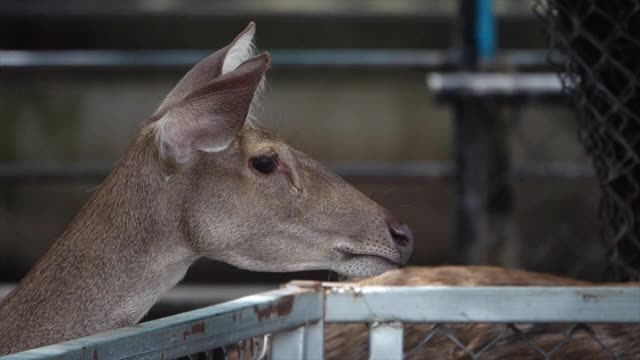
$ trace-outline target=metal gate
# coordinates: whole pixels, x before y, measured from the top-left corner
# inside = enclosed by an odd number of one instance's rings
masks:
[[[373,359],[402,359],[432,345],[431,341],[437,333],[451,340],[452,344],[471,358],[479,358],[491,348],[500,346],[500,339],[504,339],[506,331],[514,334],[542,358],[550,358],[568,344],[576,333],[583,332],[601,344],[603,353],[611,358],[629,358],[640,351],[640,287],[456,287],[438,286],[408,287],[358,286],[346,283],[293,282],[278,290],[267,292],[121,329],[7,356],[5,360],[40,359],[170,359],[186,356],[192,359],[217,358],[325,359],[325,336],[330,332],[325,327],[335,323],[345,327],[349,323],[368,323],[369,347],[360,356]],[[451,327],[463,324],[488,324],[500,325],[501,330],[488,340],[480,351],[474,352],[458,339]],[[524,324],[570,324],[560,342],[551,349],[544,349],[528,338],[532,334]],[[616,332],[621,337],[615,346],[598,339],[598,334],[591,329],[605,323],[620,326]],[[405,328],[416,324],[428,324],[422,338],[409,350],[404,337]],[[348,334],[354,337],[362,334]]]

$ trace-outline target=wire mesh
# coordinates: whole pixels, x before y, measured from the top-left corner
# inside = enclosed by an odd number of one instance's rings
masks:
[[[640,325],[602,324],[543,324],[481,323],[467,324],[438,323],[434,324],[405,324],[404,359],[423,359],[427,358],[450,359],[545,359],[637,359],[640,354]],[[329,327],[327,334],[328,340],[326,346],[329,359],[363,359],[368,357],[367,347],[368,333],[367,324],[342,324]],[[225,346],[196,353],[178,358],[178,360],[260,360],[273,359],[270,353],[270,343],[271,333],[263,337],[256,337]],[[350,343],[334,343],[337,335]],[[345,332],[351,336],[345,337]]]
[[[404,324],[404,359],[412,360],[423,359],[526,359],[609,359],[628,360],[640,358],[640,325],[608,324],[575,324],[561,323],[555,324],[533,323],[528,324],[498,323],[436,323],[434,324]],[[362,359],[367,358],[368,341],[366,324],[330,325],[326,334],[325,352],[328,359]]]
[[[562,359],[566,358],[595,359],[634,359],[640,354],[640,336],[636,332],[638,327],[619,325],[558,324],[478,324],[472,325],[436,324],[423,331],[424,340],[405,352],[405,359],[422,359],[430,346],[440,351],[446,349],[453,359],[503,359],[507,358],[530,359]],[[416,331],[409,328],[409,332]]]
[[[591,157],[603,192],[599,212],[603,227],[603,238],[608,249],[609,277],[620,280],[640,280],[640,229],[639,225],[640,203],[640,98],[638,76],[640,72],[640,0],[591,0],[585,1],[557,0],[536,0],[535,9],[544,19],[551,39],[552,59],[562,66],[561,78],[564,89],[571,97],[579,114],[580,124],[579,136]]]
[[[428,341],[420,344],[407,352],[405,359],[421,358],[421,352],[430,345],[449,346],[453,359],[498,359],[507,358],[530,359],[577,358],[602,359],[629,359],[636,358],[640,350],[638,342],[640,336],[633,333],[633,327],[616,325],[558,324],[480,324],[463,326],[459,325],[436,324],[427,332],[425,337]],[[617,334],[612,338],[612,333]]]

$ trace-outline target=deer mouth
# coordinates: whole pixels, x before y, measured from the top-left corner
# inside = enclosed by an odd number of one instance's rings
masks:
[[[391,270],[401,267],[403,263],[389,257],[378,254],[347,251],[341,249],[337,251],[340,257],[340,261],[332,269],[347,278],[364,278],[378,275]]]
[[[345,249],[338,249],[337,251],[339,252],[345,261],[349,261],[363,259],[361,260],[368,259],[395,267],[400,267],[404,265],[404,263],[390,257],[388,257],[378,254],[366,252],[357,252]]]
[[[396,269],[406,264],[406,260],[401,253],[396,253],[391,249],[386,247],[372,248],[365,246],[361,249],[353,244],[343,244],[336,245],[333,249],[337,261],[333,265],[331,269],[348,278],[364,278],[378,275],[388,271]]]
[[[357,259],[370,258],[377,261],[384,262],[397,267],[404,265],[406,261],[403,261],[398,257],[393,256],[392,252],[385,249],[387,251],[364,251],[356,249],[346,244],[341,244],[336,247],[335,250],[341,256],[342,260],[347,261]]]

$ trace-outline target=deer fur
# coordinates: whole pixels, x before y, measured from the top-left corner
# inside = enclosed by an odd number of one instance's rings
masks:
[[[256,27],[252,23],[232,43],[201,61],[182,78],[151,117],[141,124],[139,132],[113,170],[65,231],[25,277],[16,289],[0,302],[0,355],[12,353],[134,324],[142,317],[163,293],[180,281],[191,264],[200,257],[215,259],[249,270],[266,271],[332,270],[347,276],[371,276],[405,264],[413,247],[413,238],[408,227],[393,217],[384,209],[305,154],[292,148],[267,130],[248,120],[254,101],[270,63],[269,53],[254,55],[252,40]],[[252,159],[269,154],[277,155],[277,168],[271,173],[262,173],[252,166]]]
[[[486,266],[443,266],[439,267],[410,267],[390,271],[378,276],[359,281],[357,285],[364,286],[382,285],[391,286],[410,286],[433,285],[460,286],[592,286],[592,283],[557,276]],[[368,324],[326,324],[325,350],[327,359],[366,359],[368,355]],[[442,334],[435,335],[427,345],[421,346],[416,352],[408,353],[421,343],[433,324],[404,324],[404,349],[408,359],[472,359],[469,355]],[[598,339],[617,353],[636,341],[634,346],[627,351],[620,359],[640,359],[640,325],[606,324],[594,324],[590,326],[595,332]],[[489,324],[448,324],[458,339],[465,345],[467,350],[477,354],[498,334],[501,325]],[[539,359],[544,358],[517,335],[507,335],[500,339],[494,346],[483,352],[479,359]],[[584,332],[577,332],[569,343],[552,358],[565,359],[609,359],[614,358]],[[520,324],[519,328],[533,341],[548,352],[563,341],[567,326],[562,324],[542,324],[534,326]],[[616,284],[616,286],[640,286],[639,283]]]

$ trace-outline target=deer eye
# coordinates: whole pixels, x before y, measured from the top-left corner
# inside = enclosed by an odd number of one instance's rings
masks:
[[[268,174],[272,172],[276,169],[277,165],[277,154],[268,154],[252,158],[250,161],[253,168],[261,173]]]

